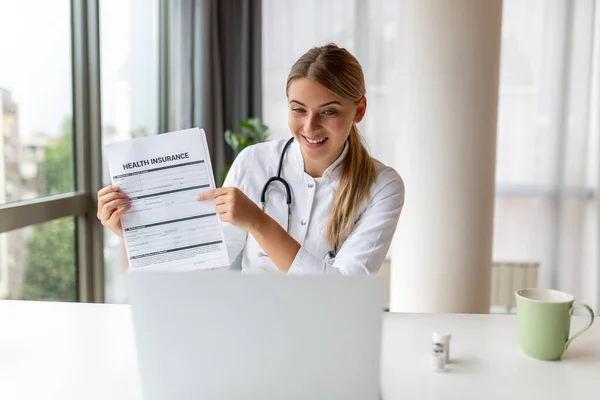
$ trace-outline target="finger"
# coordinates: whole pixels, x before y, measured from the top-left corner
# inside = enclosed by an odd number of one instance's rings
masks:
[[[99,198],[98,202],[99,206],[100,204],[104,205],[110,201],[120,198],[124,198],[128,197],[123,193],[119,192],[111,192],[113,193],[106,194]]]
[[[113,214],[111,217],[111,219],[113,218],[118,219],[129,210],[133,207],[132,206],[131,204],[127,204],[122,207],[117,209]]]
[[[101,214],[101,220],[103,221],[107,221],[118,207],[119,206],[128,203],[128,199],[117,199],[110,202],[106,203],[102,209]]]
[[[217,198],[219,197],[228,195],[232,193],[234,189],[235,188],[223,187],[221,188],[215,189],[215,192],[214,197]]]
[[[107,186],[98,191],[97,196],[98,199],[104,195],[105,195],[112,192],[120,190],[118,189],[120,188],[116,185],[109,185],[111,186]]]
[[[197,196],[197,200],[200,201],[211,199],[221,196],[222,196],[228,192],[230,188],[219,188],[211,190],[210,190],[200,194],[201,195]]]
[[[197,196],[197,201],[201,201],[208,200],[214,198],[214,192],[217,190],[209,190]]]
[[[230,208],[226,205],[224,204],[215,207],[215,212],[220,215],[223,214],[228,213],[229,209]]]
[[[130,201],[127,199],[118,198],[120,199],[113,200],[105,204],[102,210],[101,216],[103,221],[109,220],[114,211],[118,206],[124,204],[126,204]]]
[[[227,202],[228,197],[224,196],[220,196],[215,198],[214,198],[213,202],[215,206],[218,206],[226,204]]]
[[[232,221],[231,217],[229,213],[224,213],[222,214],[218,214],[218,216],[219,220],[223,222],[232,223]]]
[[[124,198],[128,198],[127,197],[124,193],[116,192],[111,192],[113,193],[106,194],[99,198],[98,203],[98,218],[100,218],[100,212],[103,208],[105,204],[116,199]]]
[[[121,217],[126,212],[132,208],[131,204],[128,204],[123,207],[120,208],[111,215],[111,217],[107,220],[106,224],[112,226],[116,226],[117,222]]]

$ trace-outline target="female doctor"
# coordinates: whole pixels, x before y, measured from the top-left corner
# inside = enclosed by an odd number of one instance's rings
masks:
[[[200,193],[198,201],[212,201],[222,223],[230,260],[240,262],[243,270],[262,270],[295,273],[372,274],[378,271],[388,251],[404,202],[404,184],[396,171],[372,158],[363,145],[356,124],[363,119],[367,106],[364,76],[358,61],[346,50],[332,44],[310,50],[295,62],[287,79],[288,120],[292,139],[266,142],[247,147],[236,158],[222,188]],[[127,199],[110,185],[98,192],[98,217],[105,226],[122,237],[120,218],[129,208],[119,206],[127,203]]]

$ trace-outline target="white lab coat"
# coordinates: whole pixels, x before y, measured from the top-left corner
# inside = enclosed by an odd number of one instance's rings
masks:
[[[370,192],[370,201],[364,204],[355,217],[356,223],[352,232],[339,249],[334,259],[328,253],[333,249],[324,238],[325,228],[332,206],[336,189],[339,183],[340,169],[334,168],[346,158],[348,150],[347,145],[339,158],[326,170],[321,178],[313,178],[304,171],[304,164],[298,143],[294,141],[289,147],[283,162],[282,176],[290,186],[292,199],[288,233],[302,246],[287,273],[310,273],[315,274],[328,273],[348,275],[372,274],[378,271],[387,253],[400,216],[404,201],[404,182],[394,169],[376,161],[377,179]],[[224,183],[223,187],[237,187],[259,206],[261,192],[268,179],[276,175],[281,153],[287,140],[281,140],[257,144],[246,148],[237,156]],[[245,272],[266,271],[278,272],[277,268],[252,236],[245,231],[225,222],[223,228],[229,257],[233,267],[241,263],[241,267]],[[265,211],[286,230],[288,210],[285,199],[285,189],[281,183],[271,183],[267,192]]]

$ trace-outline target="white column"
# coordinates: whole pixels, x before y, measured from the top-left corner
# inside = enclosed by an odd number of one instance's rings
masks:
[[[406,190],[405,204],[392,247],[391,260],[391,311],[412,312],[450,312],[487,313],[489,308],[494,204],[496,139],[502,10],[502,0],[405,0],[402,4],[402,69],[403,83],[398,93],[401,103],[396,144],[396,168],[405,180]]]

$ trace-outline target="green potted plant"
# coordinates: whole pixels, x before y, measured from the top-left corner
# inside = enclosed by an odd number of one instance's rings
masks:
[[[234,150],[234,157],[245,148],[253,144],[267,141],[269,136],[268,130],[268,126],[264,124],[261,118],[248,118],[247,120],[238,122],[237,127],[243,132],[239,133],[235,133],[229,129],[225,131],[224,136],[225,141]],[[232,164],[227,164],[221,176],[221,187],[223,184],[226,176]]]

